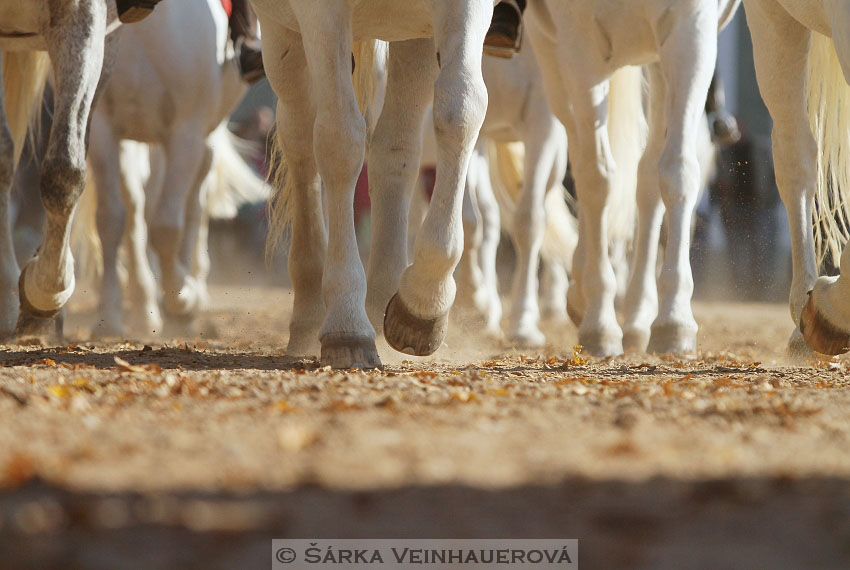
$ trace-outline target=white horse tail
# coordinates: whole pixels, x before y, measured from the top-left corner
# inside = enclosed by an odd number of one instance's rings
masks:
[[[567,205],[568,196],[561,180],[556,180],[545,196],[546,224],[541,252],[541,256],[548,261],[562,264],[568,271],[572,265],[572,259],[578,240],[577,220]],[[488,148],[491,182],[500,211],[503,225],[511,231],[517,201],[523,186],[523,166],[525,149],[523,143],[504,143],[488,141]]]
[[[490,171],[490,177],[494,195],[499,206],[503,227],[513,233],[512,225],[517,202],[523,186],[523,167],[525,151],[524,145],[519,142],[498,142],[487,139],[488,160]]]
[[[244,161],[242,153],[248,154],[253,150],[250,142],[240,139],[228,129],[226,124],[222,123],[211,134],[209,139],[213,152],[211,169],[215,182],[208,187],[206,197],[206,212],[212,219],[231,219],[235,217],[239,207],[243,204],[268,200],[268,190],[263,179]]]
[[[85,188],[78,201],[71,229],[71,246],[76,266],[76,278],[80,281],[95,284],[102,274],[103,266],[102,246],[97,228],[97,191],[90,168],[88,169]]]
[[[850,88],[845,79],[832,39],[814,32],[809,55],[808,101],[811,129],[817,144],[817,181],[814,213],[815,243],[819,264],[828,256],[837,267],[842,247],[847,240],[850,220]]]
[[[382,79],[385,75],[388,43],[378,40],[369,40],[355,43],[353,47],[354,63],[355,67],[352,79],[358,106],[367,124],[367,147],[379,113],[382,99],[379,87]],[[288,168],[275,133],[271,151],[272,161],[267,182],[271,182],[272,190],[268,205],[269,228],[266,243],[266,263],[270,265],[284,236],[291,226],[291,216],[290,199],[294,190],[291,178],[287,174]]]
[[[23,149],[26,136],[29,131],[36,132],[36,124],[40,115],[38,111],[41,105],[47,77],[50,67],[50,60],[47,52],[35,51],[26,51],[22,52],[4,52],[2,56],[3,85],[4,87],[6,115],[14,143],[14,161],[16,165]]]
[[[634,235],[636,215],[636,194],[638,165],[646,145],[648,129],[643,103],[644,82],[641,67],[627,66],[614,73],[610,81],[608,132],[616,168],[609,200],[608,217],[609,241],[631,243]]]

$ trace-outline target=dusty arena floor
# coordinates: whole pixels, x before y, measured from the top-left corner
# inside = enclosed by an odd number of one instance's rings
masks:
[[[54,348],[32,345],[2,347],[0,377],[0,568],[206,568],[267,568],[272,537],[522,537],[579,539],[581,568],[850,568],[850,362],[825,360],[798,367],[782,359],[790,322],[785,305],[696,304],[702,353],[695,361],[679,361],[647,356],[588,361],[574,348],[574,328],[554,332],[559,344],[540,351],[523,351],[488,343],[456,328],[435,358],[409,360],[380,346],[386,369],[367,373],[323,370],[316,361],[284,354],[291,294],[283,289],[214,288],[214,311],[201,318],[200,334],[191,338],[90,342],[85,315],[70,319],[68,346]],[[75,308],[93,308],[83,297]]]

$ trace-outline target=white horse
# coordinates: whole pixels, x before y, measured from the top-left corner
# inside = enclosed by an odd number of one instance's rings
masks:
[[[699,190],[697,134],[715,62],[718,30],[730,20],[740,0],[575,0],[567,3],[556,0],[531,0],[527,13],[526,32],[540,60],[549,103],[568,131],[579,204],[579,245],[573,263],[580,277],[570,289],[571,312],[580,315],[579,340],[591,353],[603,355],[620,354],[624,348],[657,352],[692,353],[696,350],[697,325],[690,306],[693,287],[689,258],[689,237],[694,204]],[[607,215],[612,180],[617,170],[607,131],[608,77],[621,66],[649,64],[649,139],[638,172],[638,227],[635,259],[626,299],[625,337],[617,322],[614,304],[616,281],[608,256]],[[659,284],[660,308],[656,291],[656,260],[658,237],[665,206],[668,236]]]
[[[264,33],[264,59],[267,75],[279,98],[277,139],[287,163],[285,189],[278,184],[274,224],[281,230],[283,210],[292,212],[290,273],[295,291],[295,308],[290,329],[290,352],[312,352],[317,336],[321,343],[322,361],[335,367],[372,367],[381,365],[375,345],[375,329],[381,327],[390,346],[415,355],[431,354],[441,345],[456,290],[452,274],[462,252],[461,207],[464,181],[472,149],[487,108],[487,93],[481,73],[482,45],[492,14],[493,0],[361,0],[252,0]],[[374,50],[376,39],[389,41],[387,96],[369,144],[369,170],[372,210],[372,243],[368,273],[368,289],[356,246],[352,206],[354,187],[366,152],[367,128],[352,83],[351,55],[356,43]],[[407,265],[405,234],[410,197],[418,171],[422,117],[432,97],[439,150],[437,182],[430,208],[417,238],[412,265]],[[326,238],[322,216],[320,178],[327,188],[330,230]],[[358,78],[373,67],[365,57],[356,63],[355,78],[361,93],[366,91]],[[281,209],[289,195],[292,203]]]
[[[117,36],[108,32],[118,25],[114,0],[65,1],[61,0],[0,0],[0,49],[3,53],[2,70],[4,88],[0,94],[0,292],[0,333],[9,334],[17,317],[16,335],[62,333],[57,315],[75,289],[74,265],[69,243],[71,219],[86,178],[85,159],[91,107],[100,82],[106,78],[114,60]],[[38,107],[46,75],[48,56],[53,69],[55,81],[54,123],[41,169],[41,196],[46,212],[45,237],[40,249],[19,273],[15,257],[10,226],[9,195],[16,162],[21,151],[29,119]]]
[[[850,293],[847,276],[818,278],[818,262],[828,254],[844,268],[850,267],[850,248],[845,247],[839,258],[850,209],[850,140],[850,86],[850,3],[827,0],[743,0],[753,40],[755,65],[761,93],[773,119],[773,149],[777,186],[788,213],[792,245],[793,276],[790,297],[791,317],[798,326],[791,338],[790,351],[798,356],[805,347],[800,340],[801,331],[810,347],[819,352],[832,355],[850,351]],[[817,236],[813,230],[813,201],[817,202]],[[815,253],[817,244],[821,259]]]
[[[161,330],[162,322],[156,295],[157,288],[146,254],[148,236],[158,259],[162,276],[163,306],[167,315],[178,319],[191,318],[202,306],[206,297],[205,283],[193,273],[193,262],[200,262],[202,274],[207,265],[202,186],[217,154],[220,162],[234,164],[249,194],[259,194],[260,180],[246,167],[238,170],[239,162],[225,127],[212,134],[236,106],[248,87],[240,79],[228,37],[228,18],[219,0],[187,0],[163,3],[149,18],[124,30],[114,73],[93,113],[89,158],[97,191],[97,226],[104,256],[98,334],[119,335],[123,332],[123,303],[117,268],[117,253],[124,233],[125,205],[128,223],[128,249],[135,320],[147,334]],[[155,182],[147,186],[147,197],[136,163],[139,155],[133,151],[121,151],[120,140],[133,140],[156,145],[152,172]]]

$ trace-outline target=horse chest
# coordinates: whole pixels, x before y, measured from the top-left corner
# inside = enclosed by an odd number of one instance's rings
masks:
[[[778,3],[793,17],[799,22],[809,28],[827,36],[831,36],[831,28],[828,17],[824,8],[825,0],[778,0]],[[775,9],[780,10],[780,6],[778,4]]]

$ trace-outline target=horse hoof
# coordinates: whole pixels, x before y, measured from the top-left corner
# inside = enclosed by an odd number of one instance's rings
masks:
[[[14,338],[39,338],[51,343],[61,343],[63,339],[63,316],[61,308],[51,311],[45,311],[35,308],[28,300],[24,288],[24,280],[27,267],[21,273],[19,281],[19,289],[20,309],[14,333]]]
[[[528,327],[522,330],[518,330],[508,334],[507,339],[510,344],[519,348],[539,348],[545,346],[546,339],[544,334],[540,330],[535,327]]]
[[[379,357],[374,340],[367,337],[346,335],[341,333],[331,333],[324,336],[321,340],[321,362],[323,366],[330,366],[335,369],[368,369],[383,368]]]
[[[798,328],[795,328],[790,338],[789,338],[786,350],[786,354],[789,359],[800,364],[804,364],[814,358],[814,352],[807,342],[803,335]]]
[[[60,344],[64,341],[63,330],[63,316],[60,310],[53,317],[44,316],[44,313],[33,313],[26,310],[22,307],[20,311],[14,333],[14,337],[19,339],[26,338],[38,338],[50,343]]]
[[[384,336],[390,346],[400,352],[417,356],[426,356],[434,353],[441,345],[446,334],[448,326],[448,312],[433,319],[423,319],[412,314],[405,306],[396,293],[391,299],[387,307],[384,317]]]
[[[301,334],[291,331],[289,340],[287,346],[286,353],[290,355],[306,356],[318,355],[321,349],[318,340],[318,335],[314,331],[309,334]]]
[[[648,330],[633,328],[635,329],[630,329],[624,330],[623,341],[623,348],[626,353],[645,353],[650,340],[650,334]]]
[[[646,351],[652,354],[669,354],[681,356],[696,356],[696,351],[697,341],[696,336],[697,332],[692,326],[673,323],[665,323],[661,324],[653,324],[648,345]]]
[[[815,306],[814,297],[810,292],[809,298],[803,309],[800,320],[800,330],[808,346],[818,353],[833,356],[842,354],[850,350],[850,332],[845,331],[827,320],[826,316],[819,312]]]
[[[587,354],[603,357],[622,355],[623,351],[622,338],[618,331],[604,330],[579,331],[579,343]]]

